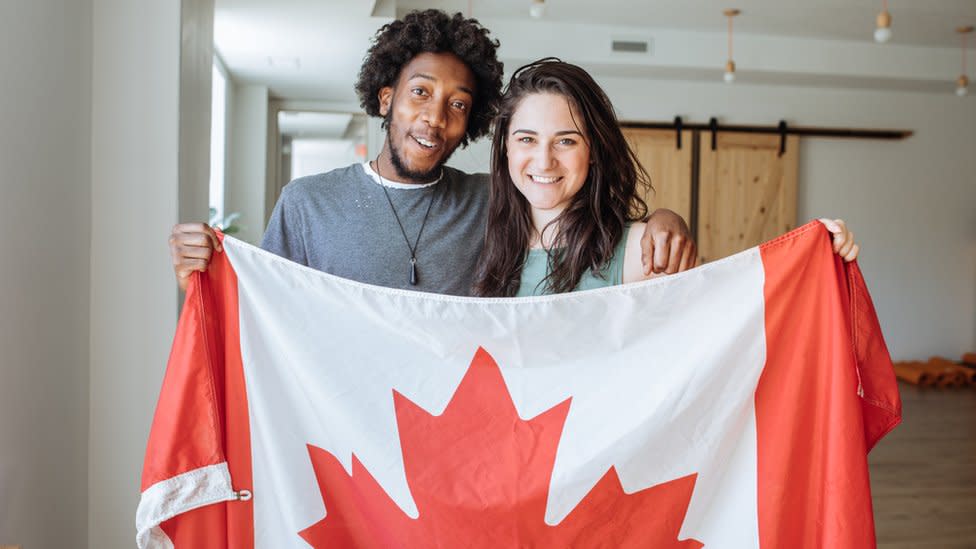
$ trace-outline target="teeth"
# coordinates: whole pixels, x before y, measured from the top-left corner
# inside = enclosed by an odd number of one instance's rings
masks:
[[[560,177],[545,177],[533,175],[530,175],[530,177],[534,182],[546,184],[553,183],[560,179]]]
[[[413,136],[415,140],[416,141],[423,146],[427,148],[431,148],[435,147],[435,143],[415,136]]]

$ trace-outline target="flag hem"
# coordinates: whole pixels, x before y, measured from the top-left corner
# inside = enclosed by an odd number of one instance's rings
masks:
[[[236,500],[237,496],[232,487],[227,462],[201,467],[151,485],[142,492],[136,515],[137,545],[138,549],[165,549],[172,548],[173,544],[159,526],[163,522],[175,516],[193,509],[224,501]]]
[[[848,288],[850,289],[849,306],[851,313],[851,325],[852,351],[854,358],[855,370],[858,376],[859,388],[859,395],[863,402],[880,410],[887,413],[889,417],[888,421],[881,425],[877,431],[869,434],[865,432],[866,451],[870,453],[877,443],[903,422],[900,400],[889,357],[886,371],[890,372],[889,381],[894,384],[895,398],[894,402],[882,399],[873,393],[869,395],[863,390],[861,370],[865,360],[859,351],[862,347],[861,335],[858,325],[863,322],[874,322],[878,335],[882,338],[881,343],[884,356],[889,356],[869,294],[863,283],[863,276],[856,261],[849,264],[846,270]],[[867,302],[867,310],[863,310],[861,305]],[[862,316],[868,319],[862,320]]]
[[[515,297],[479,297],[444,294],[379,286],[342,277],[295,262],[253,245],[230,236],[225,236],[224,246],[235,246],[249,253],[265,255],[270,263],[280,263],[296,269],[310,276],[326,279],[358,289],[367,289],[377,293],[441,302],[477,303],[483,305],[501,305],[510,306],[514,304],[570,300],[578,300],[581,296],[605,293],[624,293],[647,286],[673,284],[686,277],[696,277],[716,268],[721,264],[747,261],[761,246],[755,246],[685,271],[641,281],[578,291],[537,296]],[[798,236],[809,230],[812,224],[820,225],[819,220],[811,222],[780,237]]]

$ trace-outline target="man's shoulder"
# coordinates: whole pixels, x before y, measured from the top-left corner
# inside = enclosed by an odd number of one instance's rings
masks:
[[[300,201],[316,195],[325,189],[364,178],[364,173],[361,165],[357,163],[325,172],[296,178],[282,188],[282,199]]]
[[[480,200],[487,201],[489,189],[488,180],[488,174],[480,173],[471,174],[446,166],[444,168],[446,178],[453,183],[451,186],[456,194],[468,197],[476,197]]]
[[[484,173],[467,173],[455,168],[448,166],[444,166],[445,174],[455,181],[467,185],[467,184],[476,185],[487,185],[488,181],[488,174]]]

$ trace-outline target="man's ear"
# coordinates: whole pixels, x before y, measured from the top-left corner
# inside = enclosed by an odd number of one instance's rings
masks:
[[[389,113],[392,102],[394,91],[392,87],[387,86],[380,89],[378,93],[379,105],[379,114],[385,117]]]

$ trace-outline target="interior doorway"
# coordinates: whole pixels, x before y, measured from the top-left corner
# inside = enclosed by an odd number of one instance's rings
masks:
[[[283,110],[278,113],[278,125],[281,138],[280,159],[282,185],[296,178],[325,172],[359,162],[366,161],[367,117],[360,113],[320,112]]]

